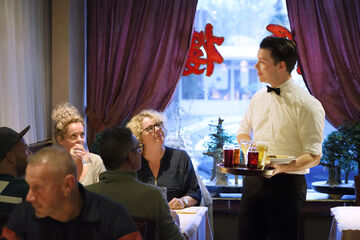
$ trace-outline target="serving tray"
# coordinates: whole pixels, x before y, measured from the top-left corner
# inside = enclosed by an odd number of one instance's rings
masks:
[[[242,165],[230,168],[226,167],[223,166],[223,163],[218,163],[217,166],[218,170],[223,173],[226,173],[234,175],[238,175],[257,176],[272,176],[273,174],[274,169],[272,168],[266,168],[262,170],[263,169],[252,169],[248,168],[244,165]]]

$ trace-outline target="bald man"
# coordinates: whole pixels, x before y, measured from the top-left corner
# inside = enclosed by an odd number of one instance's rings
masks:
[[[3,229],[1,237],[8,239],[35,239],[39,240],[46,239],[117,239],[121,240],[134,239],[142,239],[141,235],[131,217],[121,205],[101,196],[86,190],[81,184],[77,182],[76,169],[75,165],[71,157],[65,150],[55,147],[49,147],[41,150],[30,157],[26,171],[26,175],[25,179],[29,185],[29,190],[25,202],[16,207],[10,217],[8,222]]]

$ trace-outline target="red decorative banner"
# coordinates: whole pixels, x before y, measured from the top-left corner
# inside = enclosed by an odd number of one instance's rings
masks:
[[[268,25],[267,25],[266,29],[273,34],[272,36],[282,37],[284,38],[288,38],[289,40],[293,40],[293,38],[291,32],[286,28],[280,25],[274,24],[270,24]],[[297,69],[297,73],[301,75],[301,71],[298,64]]]
[[[205,35],[203,31],[199,32],[194,31],[189,53],[185,66],[183,74],[185,77],[193,73],[199,75],[203,73],[206,68],[206,76],[211,76],[213,72],[214,68],[214,63],[222,63],[224,60],[221,55],[216,49],[215,44],[220,45],[224,42],[224,37],[219,37],[213,36],[213,26],[208,23],[205,28]],[[202,50],[199,48],[204,47],[207,57],[208,58],[200,58],[205,55]],[[206,65],[207,67],[200,69],[201,65]]]

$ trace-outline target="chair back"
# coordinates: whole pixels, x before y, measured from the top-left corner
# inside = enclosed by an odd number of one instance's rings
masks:
[[[139,230],[143,238],[143,240],[155,240],[156,235],[155,233],[156,227],[156,223],[155,219],[151,218],[137,217],[133,216],[133,219]]]
[[[41,141],[33,144],[30,144],[28,148],[29,148],[29,151],[30,149],[32,153],[34,153],[45,147],[52,146],[52,142],[49,138],[48,140]]]
[[[356,203],[357,206],[360,206],[360,175],[355,175],[357,176],[354,176],[355,187]]]
[[[208,212],[210,224],[210,226],[212,234],[214,234],[213,229],[214,231],[213,224],[213,202],[212,197],[207,188],[202,181],[196,169],[195,172],[201,191],[202,195],[202,198],[200,206],[204,206],[208,207]]]

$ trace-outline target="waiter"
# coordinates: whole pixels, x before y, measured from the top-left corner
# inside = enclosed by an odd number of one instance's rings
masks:
[[[255,66],[260,81],[271,85],[256,92],[252,99],[237,133],[237,140],[251,140],[251,135],[254,141],[268,141],[270,153],[283,155],[296,156],[296,159],[287,164],[270,164],[275,169],[273,175],[269,178],[253,176],[245,176],[243,184],[243,194],[240,207],[239,232],[239,238],[248,240],[255,239],[285,240],[297,239],[298,221],[301,207],[306,198],[307,185],[304,174],[309,173],[309,169],[319,164],[322,152],[323,131],[325,115],[324,110],[320,102],[295,83],[290,74],[298,58],[295,42],[285,38],[267,37],[261,41],[257,56],[258,60]]]

